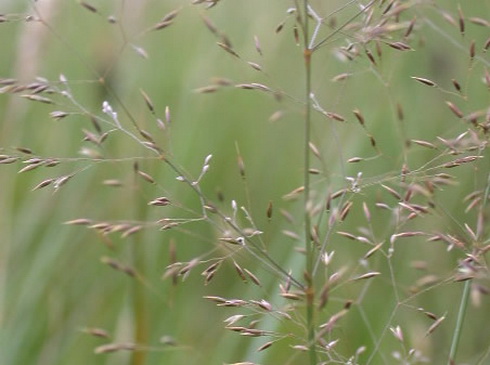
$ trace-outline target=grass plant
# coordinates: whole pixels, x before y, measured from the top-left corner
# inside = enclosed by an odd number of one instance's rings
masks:
[[[0,61],[0,279],[0,359],[2,364],[134,364],[225,364],[229,365],[302,364],[490,364],[488,233],[490,178],[488,147],[490,116],[489,3],[428,0],[261,1],[257,0],[85,1],[40,0],[0,3],[0,34],[5,56]]]

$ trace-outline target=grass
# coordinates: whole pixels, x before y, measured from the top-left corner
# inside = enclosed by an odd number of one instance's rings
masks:
[[[485,255],[488,249],[488,90],[490,86],[488,50],[488,5],[483,3],[373,1],[361,12],[358,2],[292,1],[286,4],[222,1],[193,4],[176,1],[106,2],[61,1],[2,4],[0,34],[6,57],[0,62],[1,93],[0,98],[0,202],[0,272],[0,356],[5,364],[312,364],[486,364],[488,360],[488,268]]]

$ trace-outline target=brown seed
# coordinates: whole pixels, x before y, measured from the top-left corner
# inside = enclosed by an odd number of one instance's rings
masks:
[[[97,8],[96,8],[92,5],[86,2],[82,1],[79,3],[86,9],[94,13],[97,13]]]
[[[150,111],[150,112],[154,113],[154,105],[151,99],[150,98],[143,89],[140,89],[140,92],[143,97],[145,102],[147,106]]]
[[[436,83],[428,79],[419,77],[412,76],[411,78],[419,82],[432,87],[436,87],[437,85]]]
[[[363,211],[367,221],[370,222],[371,220],[371,214],[369,210],[368,206],[366,202],[363,202]]]
[[[34,191],[45,187],[49,185],[54,182],[55,179],[47,179],[42,181],[33,188],[32,189],[31,191]]]
[[[225,302],[221,304],[218,304],[218,306],[223,307],[242,307],[248,304],[246,301],[238,299],[231,299],[229,300],[225,300]]]
[[[25,94],[24,95],[20,95],[20,96],[29,100],[35,101],[47,104],[54,104],[54,103],[51,99],[37,95]]]
[[[83,128],[84,137],[83,141],[89,141],[97,145],[100,145],[100,141],[98,136],[91,132],[84,129]]]
[[[426,147],[433,149],[437,149],[437,146],[429,142],[422,140],[418,140],[412,139],[411,142],[421,146]]]
[[[465,202],[467,202],[481,196],[482,192],[482,190],[476,190],[465,196],[463,200]]]
[[[123,350],[132,351],[136,349],[136,345],[131,343],[118,343],[116,344],[108,344],[100,346],[97,347],[94,351],[95,354],[99,354],[113,352]]]
[[[275,112],[269,117],[269,121],[271,122],[275,122],[282,118],[284,114],[284,112],[280,110],[279,110]]]
[[[258,286],[262,286],[262,285],[258,278],[252,273],[249,270],[245,269],[244,270],[245,272],[251,280],[252,282]]]
[[[359,162],[364,161],[364,159],[360,157],[354,157],[347,160],[348,163],[355,163]]]
[[[298,27],[295,25],[293,28],[293,34],[295,42],[295,43],[298,47],[300,44],[300,37]]]
[[[291,347],[296,350],[305,352],[309,350],[310,349],[306,346],[302,345],[295,345]]]
[[[331,332],[334,328],[334,327],[339,320],[348,313],[348,310],[344,309],[341,310],[341,311],[331,316],[327,322],[319,326],[323,330],[319,333],[327,333]]]
[[[373,148],[377,147],[376,146],[376,141],[372,135],[369,135],[370,143]]]
[[[482,198],[480,197],[476,197],[476,198],[472,200],[470,204],[469,204],[465,210],[465,213],[467,213],[477,206],[482,200]]]
[[[487,87],[490,89],[490,73],[486,68],[485,71],[485,76],[484,76]],[[489,118],[489,113],[487,113],[487,122]]]
[[[140,176],[146,181],[153,184],[155,183],[155,180],[148,174],[140,170],[136,170],[137,174]]]
[[[291,300],[295,300],[298,301],[303,299],[304,298],[300,295],[295,293],[288,292],[287,292],[279,294],[283,297],[283,298]]]
[[[304,186],[302,186],[295,189],[289,193],[283,196],[284,201],[285,200],[289,200],[297,198],[304,190]]]
[[[194,92],[199,93],[213,93],[217,91],[220,87],[216,85],[209,85],[211,86],[207,86],[199,88],[194,90]]]
[[[31,149],[26,147],[15,147],[16,150],[20,152],[25,153],[27,155],[32,155],[32,153],[33,153]]]
[[[363,116],[359,110],[358,109],[354,109],[353,112],[357,119],[359,123],[363,126],[365,125],[365,120]]]
[[[410,46],[405,43],[401,42],[390,42],[388,43],[387,43],[390,47],[400,51],[404,51],[413,50]]]
[[[233,260],[233,262],[235,269],[237,273],[241,279],[242,281],[246,283],[248,281],[242,268]]]
[[[340,212],[340,213],[339,217],[340,221],[344,221],[346,218],[353,204],[353,202],[351,201],[347,201],[342,208]]]
[[[94,116],[90,115],[90,119],[92,124],[95,129],[99,134],[102,133],[102,129],[99,122]]]
[[[384,242],[382,242],[378,244],[371,249],[364,255],[364,259],[368,259],[369,258],[376,252],[381,248]]]
[[[332,112],[327,112],[326,115],[329,118],[337,121],[344,122],[345,120],[345,118],[339,114]]]
[[[375,66],[376,66],[376,62],[373,55],[372,54],[368,49],[365,49],[365,52],[370,62]]]
[[[73,225],[89,225],[93,223],[92,220],[83,218],[79,218],[79,219],[72,220],[64,222],[64,224]]]
[[[245,165],[243,159],[239,153],[237,156],[237,163],[239,170],[240,176],[243,178],[245,178],[246,174]]]
[[[20,173],[21,173],[33,170],[42,165],[42,163],[40,162],[38,163],[33,163],[26,166],[17,172]]]
[[[17,81],[16,79],[12,79],[0,78],[0,85],[12,85],[16,83]]]
[[[271,341],[267,342],[258,348],[257,351],[258,352],[262,351],[272,346],[276,341]]]
[[[476,17],[472,17],[468,19],[471,23],[482,26],[486,27],[490,27],[490,22],[487,20],[482,18]]]
[[[207,17],[201,14],[201,17],[205,25],[208,29],[208,30],[212,32],[213,34],[218,35],[219,32],[217,28],[211,20]]]
[[[461,90],[461,86],[460,84],[457,80],[453,79],[451,80],[454,87],[458,92],[461,92],[462,88]]]
[[[215,276],[216,272],[216,271],[213,271],[206,274],[204,282],[204,284],[206,287]]]
[[[265,85],[257,83],[251,83],[249,84],[236,84],[235,87],[238,88],[248,90],[259,90],[267,92],[271,92],[274,91]]]
[[[398,204],[402,207],[408,210],[413,213],[417,214],[420,212],[411,205],[403,202],[399,202]]]
[[[223,261],[217,261],[206,268],[206,269],[200,274],[204,276],[212,272],[218,271],[217,270],[220,266],[222,262]]]
[[[286,21],[282,21],[281,23],[277,25],[275,29],[275,33],[277,33],[281,32],[282,28],[283,29],[285,22]]]
[[[330,195],[330,196],[332,200],[344,195],[347,191],[346,189],[342,189],[335,192]]]
[[[475,48],[475,42],[473,39],[470,44],[469,53],[470,55],[470,59],[473,60],[475,56],[476,51]]]
[[[343,81],[353,75],[349,73],[341,73],[341,74],[334,76],[331,80],[332,82],[336,82]]]
[[[177,9],[170,12],[163,17],[161,21],[163,22],[166,21],[170,21],[176,18],[180,10],[181,9]]]
[[[137,225],[128,229],[121,234],[121,238],[127,238],[127,237],[136,233],[140,231],[143,227],[139,225]]]
[[[148,205],[157,206],[166,206],[170,205],[171,202],[170,201],[167,197],[159,197],[149,202]]]
[[[423,235],[427,235],[426,234],[425,232],[417,231],[409,231],[407,232],[402,232],[397,234],[393,234],[390,238],[390,243],[392,243],[393,244],[398,238],[411,237]]]
[[[490,37],[489,37],[484,44],[484,47],[483,48],[485,52],[490,48]]]
[[[56,179],[55,178],[54,185],[54,189],[56,190],[68,182],[74,175],[64,175],[66,176],[62,176]]]
[[[443,316],[438,319],[430,326],[425,335],[426,336],[427,336],[433,333],[442,323],[445,319],[445,316]]]
[[[267,208],[266,215],[269,220],[272,218],[273,210],[273,206],[272,201],[269,201]]]
[[[312,152],[317,158],[321,160],[321,155],[318,149],[314,143],[313,142],[309,142],[309,147]]]
[[[83,330],[86,333],[96,337],[109,338],[110,336],[108,332],[106,330],[98,328],[87,328]]]
[[[132,277],[136,277],[136,272],[131,268],[112,258],[108,257],[101,257],[101,262],[108,265],[114,269],[118,271],[120,271]]]
[[[465,30],[465,26],[464,15],[460,6],[458,4],[458,14],[459,16],[458,21],[460,33],[464,36]]]
[[[262,50],[260,44],[260,42],[257,36],[254,36],[255,47],[257,52],[258,52],[258,54],[262,56],[263,55]]]
[[[409,36],[412,32],[416,21],[416,17],[414,17],[410,22],[404,35],[404,38],[408,38]]]
[[[403,121],[404,119],[404,114],[403,109],[400,103],[398,103],[396,104],[397,116],[400,121]]]
[[[356,240],[356,236],[350,233],[341,231],[337,231],[336,233],[340,235],[348,238],[354,240]]]
[[[247,62],[252,68],[258,71],[262,71],[262,67],[258,64],[253,62]]]
[[[379,272],[368,272],[368,273],[358,276],[352,279],[352,281],[356,281],[368,279],[372,278],[376,276],[381,275],[381,273]]]
[[[391,210],[391,209],[387,204],[381,203],[375,203],[375,206],[378,208],[382,209]]]
[[[46,160],[39,158],[35,157],[23,161],[24,164],[31,164],[44,163]],[[0,159],[2,159],[3,156],[0,156]]]
[[[230,47],[224,43],[220,42],[216,42],[218,43],[216,44],[228,53],[232,55],[237,58],[240,58],[240,56]]]
[[[378,40],[377,39],[375,44],[376,48],[376,53],[379,59],[383,58],[382,57],[382,49],[381,42]]]
[[[108,180],[103,180],[102,183],[103,185],[108,186],[115,187],[119,187],[123,185],[123,184],[120,180],[114,179],[106,179]]]
[[[382,12],[383,15],[389,12],[392,8],[395,2],[395,0],[391,0],[388,4],[387,6]],[[383,1],[382,0],[381,5],[385,2]]]
[[[446,103],[450,110],[459,118],[463,118],[464,116],[463,112],[459,109],[456,105],[449,101],[446,101]]]
[[[402,200],[402,198],[400,194],[390,187],[386,185],[382,184],[380,185],[385,189],[393,196],[397,199],[400,200]]]
[[[466,157],[460,158],[444,164],[443,163],[442,167],[449,168],[451,168],[459,166],[463,164],[472,162],[478,159],[484,157],[482,156],[468,156]]]
[[[273,308],[271,303],[263,299],[259,300],[261,301],[251,300],[250,302],[254,304],[260,308],[266,311],[272,311]],[[249,327],[251,327],[250,325]]]
[[[49,113],[50,117],[56,120],[60,120],[60,119],[64,118],[70,114],[62,111],[54,111]]]
[[[227,300],[221,297],[215,296],[205,296],[202,298],[210,300],[217,303],[222,304],[226,302],[227,302]]]
[[[167,21],[161,21],[158,23],[154,25],[152,29],[156,31],[161,30],[165,28],[166,28],[172,24],[173,24],[173,21],[171,20]]]

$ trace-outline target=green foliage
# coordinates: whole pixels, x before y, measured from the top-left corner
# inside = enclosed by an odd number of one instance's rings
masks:
[[[490,63],[488,53],[489,5],[484,2],[408,1],[208,1],[38,1],[0,5],[0,41],[3,47],[0,69],[0,358],[2,364],[308,364],[487,364],[490,351],[488,340],[488,201],[490,185],[488,158]]]

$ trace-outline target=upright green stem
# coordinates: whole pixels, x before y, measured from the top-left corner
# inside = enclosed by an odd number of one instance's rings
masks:
[[[137,279],[133,279],[133,282],[131,296],[131,300],[134,322],[133,321],[134,329],[133,338],[136,345],[146,344],[148,340],[148,331],[147,304],[145,289],[141,283]],[[135,239],[132,243],[132,247],[131,248],[133,256],[133,261],[136,267],[138,267],[140,271],[144,269],[145,262],[143,246],[139,239]],[[133,351],[131,358],[130,365],[142,365],[146,363],[147,353],[146,351]]]
[[[145,289],[140,281],[133,277],[131,292],[131,303],[134,321],[133,324],[133,336],[134,342],[138,345],[145,345],[148,341],[148,319],[147,314],[148,310],[147,305],[147,297]],[[145,269],[147,265],[146,258],[145,248],[143,244],[141,235],[134,235],[130,248],[133,261],[133,266],[138,269],[139,275],[145,276]],[[133,205],[135,209],[136,216],[138,220],[145,220],[145,206],[140,203],[137,189],[133,197]],[[147,358],[147,351],[133,351],[130,363],[132,365],[145,365]]]
[[[311,68],[311,61],[312,51],[309,47],[309,36],[308,21],[309,5],[307,0],[304,0],[303,23],[305,74],[305,112],[304,135],[304,217],[305,243],[306,263],[305,271],[306,287],[305,291],[306,295],[306,321],[308,336],[308,341],[310,365],[317,365],[316,341],[314,317],[314,298],[315,294],[312,274],[314,261],[311,238],[311,225],[310,214],[308,204],[310,193],[310,177],[309,173],[310,165],[310,151],[309,147],[311,134],[311,111],[312,107],[311,102],[311,79],[312,75]]]
[[[448,365],[454,364],[460,337],[463,325],[467,307],[468,300],[471,289],[471,280],[467,280],[464,285],[461,301],[460,305],[453,337],[451,345],[449,357],[448,361]]]

